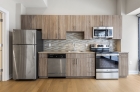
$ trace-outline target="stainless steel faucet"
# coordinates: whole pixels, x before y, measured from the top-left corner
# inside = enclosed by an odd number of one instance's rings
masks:
[[[73,41],[73,51],[76,51],[75,44]]]

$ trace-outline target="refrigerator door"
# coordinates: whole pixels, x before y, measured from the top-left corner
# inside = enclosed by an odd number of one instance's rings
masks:
[[[13,44],[16,44],[14,45],[19,44],[36,44],[36,32],[38,31],[34,30],[24,30],[14,29],[13,32]]]
[[[36,69],[36,45],[13,45],[13,79],[36,79],[37,74],[35,73],[37,72]]]

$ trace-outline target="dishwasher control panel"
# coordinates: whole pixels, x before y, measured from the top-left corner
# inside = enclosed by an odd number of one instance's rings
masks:
[[[66,58],[66,54],[48,54],[48,58]]]

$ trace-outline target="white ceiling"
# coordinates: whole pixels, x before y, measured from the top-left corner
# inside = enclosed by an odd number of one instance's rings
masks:
[[[33,7],[46,8],[47,6],[47,0],[13,0],[17,3],[20,3],[24,5],[26,7]]]
[[[128,15],[135,15],[139,14],[140,16],[140,8],[137,9],[127,14]]]

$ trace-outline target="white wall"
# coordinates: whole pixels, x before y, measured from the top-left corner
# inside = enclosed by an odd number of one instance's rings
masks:
[[[124,15],[123,14],[122,28],[123,26],[122,31],[123,29],[122,34],[121,46],[122,52],[129,52],[129,61],[133,62],[132,63],[131,66],[129,63],[129,72],[132,73],[136,73],[138,70],[138,18],[136,16]]]
[[[7,10],[8,12],[9,10],[9,17],[10,21],[9,19],[10,25],[9,23],[10,30],[13,30],[15,27],[15,22],[16,24],[15,19],[16,5],[16,3],[12,0],[0,0],[0,7],[1,7]]]
[[[126,0],[117,0],[117,15],[125,15],[126,13]]]
[[[21,3],[17,3],[16,6],[16,29],[21,29],[21,15],[26,14],[26,7],[24,7]]]
[[[121,15],[121,0],[117,0],[117,4],[116,2],[117,6],[117,15]]]
[[[16,19],[15,15],[16,11],[16,3],[12,0],[0,0],[0,7],[1,7],[8,11],[9,13],[9,29],[10,29],[8,35],[9,37],[6,38],[10,38],[9,41],[10,43],[9,44],[11,44],[11,38],[11,34],[10,35],[9,33],[12,33],[10,31],[13,31],[11,30],[15,29],[16,23],[15,21]],[[9,75],[7,75],[8,78],[10,74],[11,76],[12,72],[12,66],[11,68],[12,64],[12,54],[11,45],[9,47],[9,51],[8,49],[9,53],[9,55],[7,55],[8,60],[9,58],[9,63],[7,63],[9,68],[7,72],[9,72]],[[4,31],[6,31],[5,29]]]
[[[117,13],[116,4],[116,0],[48,0],[48,7],[46,8],[27,8],[27,14],[41,14],[56,15],[112,15]]]

